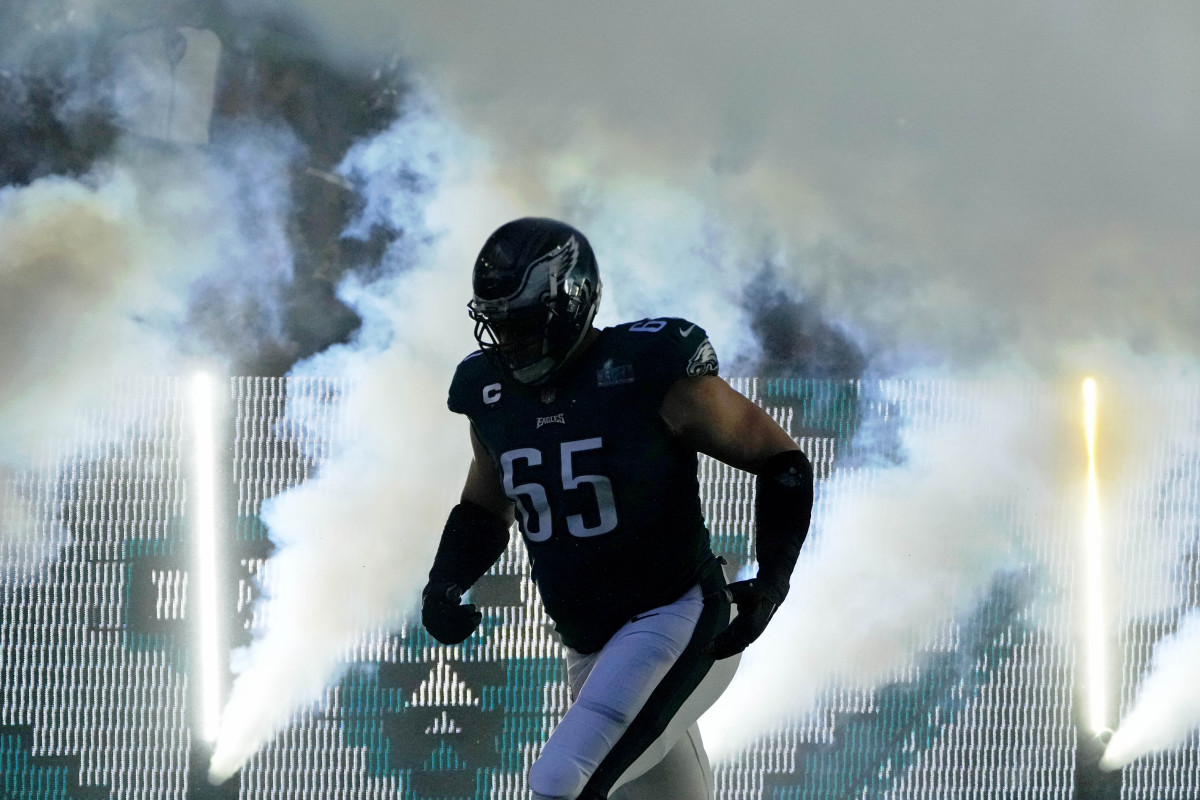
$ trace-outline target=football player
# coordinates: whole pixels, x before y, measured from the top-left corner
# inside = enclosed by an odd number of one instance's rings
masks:
[[[527,776],[534,799],[606,798],[664,797],[686,800],[712,797],[712,777],[695,722],[731,681],[740,652],[760,635],[789,590],[789,580],[808,527],[813,495],[812,465],[790,436],[763,411],[718,377],[718,359],[702,327],[678,318],[647,319],[600,330],[593,325],[602,286],[590,243],[578,230],[558,221],[526,217],[503,225],[485,243],[474,266],[470,312],[480,349],[459,364],[449,392],[449,408],[469,417],[473,455],[460,501],[449,514],[423,594],[422,622],[433,637],[446,644],[458,644],[474,633],[482,614],[460,598],[505,551],[512,522],[518,522],[541,599],[566,649],[570,705]],[[702,515],[697,476],[698,452],[755,474],[757,577],[727,585]]]

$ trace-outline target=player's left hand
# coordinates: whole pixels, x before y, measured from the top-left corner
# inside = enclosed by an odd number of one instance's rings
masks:
[[[782,600],[777,591],[757,579],[731,583],[727,589],[738,610],[737,615],[727,627],[712,640],[705,652],[714,659],[724,659],[741,652],[762,634]]]

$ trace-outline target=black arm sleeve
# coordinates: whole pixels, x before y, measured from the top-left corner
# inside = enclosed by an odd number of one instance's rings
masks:
[[[782,602],[790,587],[790,578],[809,527],[814,495],[812,465],[801,450],[788,450],[771,457],[758,475],[756,483],[756,546],[759,565],[758,579],[778,594],[777,602]]]
[[[509,540],[509,525],[490,511],[472,502],[463,501],[452,509],[446,522],[429,576],[430,582],[448,582],[464,590],[470,588],[497,560],[506,548]]]

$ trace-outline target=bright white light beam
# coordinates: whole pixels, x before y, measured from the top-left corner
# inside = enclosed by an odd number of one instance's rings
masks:
[[[1104,555],[1096,461],[1097,388],[1095,379],[1089,377],[1083,381],[1084,419],[1088,461],[1087,501],[1084,531],[1085,569],[1085,601],[1087,672],[1086,704],[1089,722],[1094,733],[1099,734],[1108,730],[1108,636],[1104,598]]]
[[[221,706],[218,613],[217,567],[216,456],[217,418],[216,381],[210,373],[200,372],[193,376],[190,383],[193,459],[193,491],[191,501],[193,506],[194,578],[197,591],[195,607],[198,620],[198,654],[199,715],[200,735],[204,741],[214,742],[218,734]]]

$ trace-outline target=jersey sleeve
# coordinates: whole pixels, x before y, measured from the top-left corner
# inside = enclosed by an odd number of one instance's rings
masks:
[[[718,358],[705,330],[697,324],[678,318],[664,318],[656,320],[647,320],[629,327],[630,335],[645,336],[643,340],[643,357],[652,362],[650,371],[660,391],[664,394],[678,379],[719,374]]]
[[[682,369],[685,377],[693,377],[719,374],[719,365],[717,355],[705,330],[699,326],[694,324],[680,328],[680,354],[687,359]],[[684,321],[680,319],[680,324],[683,325]]]
[[[481,354],[476,352],[464,359],[457,367],[448,392],[447,407],[453,412],[473,417],[480,405],[480,392],[484,390],[480,367],[483,361]]]

